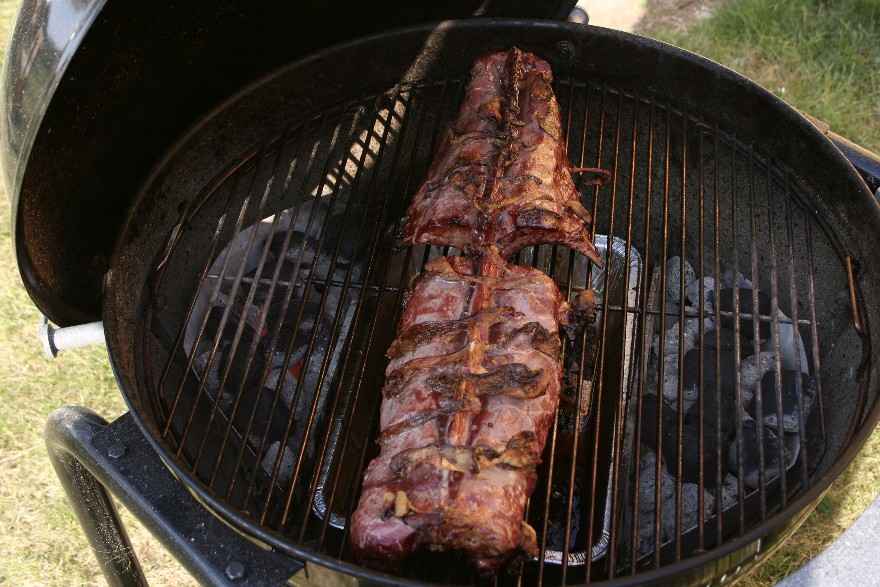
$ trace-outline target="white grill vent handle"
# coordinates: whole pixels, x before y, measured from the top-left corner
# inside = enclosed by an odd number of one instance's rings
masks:
[[[44,315],[41,321],[38,331],[38,337],[42,344],[44,355],[48,358],[55,358],[62,351],[98,344],[105,344],[105,339],[103,323],[99,321],[61,328],[54,327]]]

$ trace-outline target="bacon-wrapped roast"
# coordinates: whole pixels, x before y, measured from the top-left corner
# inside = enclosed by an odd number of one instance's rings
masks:
[[[535,472],[558,401],[561,375],[559,326],[570,323],[570,308],[551,279],[536,269],[507,265],[499,256],[488,254],[480,258],[455,257],[434,259],[416,282],[398,329],[398,336],[390,349],[381,409],[381,453],[367,468],[360,503],[352,521],[352,543],[363,558],[388,561],[402,558],[419,547],[469,551],[482,568],[492,569],[518,549],[534,554],[537,548],[534,530],[523,522],[524,505],[534,486]]]
[[[558,403],[562,376],[560,329],[572,324],[576,316],[550,277],[535,269],[510,265],[504,260],[523,246],[541,243],[564,243],[599,261],[585,225],[590,219],[571,180],[548,63],[515,49],[477,60],[460,114],[436,156],[427,178],[409,209],[404,235],[408,242],[458,246],[465,256],[434,259],[413,286],[394,342],[389,350],[380,421],[380,453],[367,467],[359,503],[351,521],[351,544],[360,561],[387,568],[418,549],[464,551],[481,570],[493,571],[517,552],[537,554],[536,532],[524,521],[524,508],[536,482],[536,471]],[[588,291],[580,299],[578,316],[591,314],[592,297]]]

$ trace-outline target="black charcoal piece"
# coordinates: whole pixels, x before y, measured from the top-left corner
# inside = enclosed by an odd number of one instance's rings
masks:
[[[682,431],[682,478],[684,482],[699,483],[701,457],[700,452],[700,430],[699,403],[695,403],[684,415]],[[706,487],[713,488],[717,485],[718,449],[717,418],[716,403],[712,393],[705,398],[704,408],[706,415],[703,424],[703,480]],[[679,456],[678,413],[664,402],[662,406],[662,452],[665,471],[676,474]],[[641,435],[641,442],[657,452],[657,405],[656,396],[650,395],[643,400]],[[722,410],[721,424],[722,428],[721,441],[721,473],[722,479],[727,472],[727,449],[733,430],[733,425],[729,415],[733,407],[731,402],[727,401],[728,407]]]
[[[727,449],[734,433],[734,422],[730,415],[734,413],[735,403],[732,392],[722,396],[722,408],[720,412],[720,430],[717,396],[713,391],[703,395],[702,425],[703,435],[702,455],[703,483],[708,488],[714,488],[718,483],[718,466],[720,461],[722,480],[728,471]],[[683,479],[688,482],[699,483],[700,463],[700,442],[701,411],[699,402],[691,406],[684,416],[683,439]]]
[[[716,349],[720,349],[723,357],[727,353],[732,362],[735,351],[735,334],[731,323],[718,329],[720,335],[716,341],[716,329],[707,330],[703,338],[707,354],[708,353],[716,354]],[[743,358],[754,354],[754,349],[752,333],[749,331],[749,337],[740,336],[740,356]]]
[[[656,452],[658,447],[658,404],[656,395],[645,395],[643,402],[641,420],[641,442]],[[676,450],[677,434],[677,416],[676,411],[661,401],[662,411],[662,451],[664,464],[674,463],[677,456]]]
[[[730,420],[736,404],[735,386],[736,380],[735,360],[732,352],[722,350],[720,354],[720,379],[716,379],[716,361],[719,357],[714,348],[707,349],[703,354],[703,370],[702,391],[704,399],[704,410],[714,418],[718,408],[717,397],[721,398],[722,421]],[[699,349],[693,349],[684,357],[684,387],[695,386],[700,388],[699,358]],[[729,432],[729,428],[725,428],[725,435]]]

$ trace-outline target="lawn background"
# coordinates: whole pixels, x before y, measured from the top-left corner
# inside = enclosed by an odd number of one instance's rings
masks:
[[[75,404],[88,406],[110,420],[125,411],[102,348],[71,351],[55,361],[44,360],[35,337],[39,316],[21,286],[12,253],[7,195],[0,194],[0,411],[0,581],[0,585],[104,585],[97,566],[48,462],[41,433],[49,412],[60,405]],[[829,123],[837,132],[880,152],[880,0],[741,0],[723,3],[711,17],[686,27],[653,26],[649,17],[640,31],[704,54],[751,77],[797,107]],[[846,528],[880,491],[880,433],[874,433],[863,452],[835,484],[793,539],[755,574],[742,582],[750,587],[770,585],[814,555]],[[134,544],[151,584],[188,586],[194,582],[136,522],[126,515]],[[19,0],[0,0],[0,41],[4,47]],[[649,11],[661,4],[668,9],[669,1],[648,0]]]

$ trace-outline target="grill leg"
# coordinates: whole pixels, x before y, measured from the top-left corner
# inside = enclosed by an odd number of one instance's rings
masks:
[[[89,410],[78,407],[66,407],[55,411],[49,418],[45,434],[51,460],[110,585],[140,586],[147,584],[110,497],[120,502],[184,567],[202,585],[214,587],[254,587],[285,586],[293,575],[306,575],[304,563],[280,552],[267,550],[248,539],[209,512],[166,467],[130,414],[126,414],[109,424]]]
[[[147,582],[112,500],[104,486],[83,466],[81,456],[97,430],[106,426],[107,422],[92,412],[81,408],[62,408],[51,415],[45,433],[47,446],[50,459],[71,504],[88,539],[109,585],[114,586],[146,586]]]

